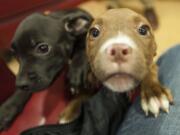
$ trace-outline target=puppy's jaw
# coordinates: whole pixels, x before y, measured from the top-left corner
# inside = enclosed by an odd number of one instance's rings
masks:
[[[119,74],[115,75],[104,82],[103,84],[109,88],[113,91],[118,92],[126,92],[131,90],[135,88],[138,84],[136,80],[134,80],[136,79],[128,75],[117,75]]]

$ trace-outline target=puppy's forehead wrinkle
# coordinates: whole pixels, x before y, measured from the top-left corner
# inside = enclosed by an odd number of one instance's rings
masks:
[[[136,44],[131,37],[126,34],[122,33],[123,32],[118,32],[117,36],[112,37],[108,39],[105,41],[100,49],[100,52],[104,52],[106,49],[114,44],[118,44],[116,45],[120,44],[124,44],[134,49],[136,49],[137,48]]]
[[[138,14],[135,12],[131,10],[124,8],[120,8],[122,9],[113,9],[109,10],[103,14],[102,15],[100,18],[101,18],[103,23],[104,23],[104,26],[102,27],[114,27],[115,29],[119,27],[127,26],[127,24],[129,25],[133,25],[138,26],[140,22],[141,23],[144,23],[149,25],[149,23],[142,15]],[[113,24],[115,25],[110,25]]]
[[[125,18],[125,19],[129,17],[139,16],[140,15],[135,12],[127,8],[121,8],[119,9],[113,9],[109,10],[106,12],[104,12],[106,13],[101,16],[105,17],[118,18],[118,17]]]
[[[101,18],[97,18],[93,23],[92,25],[95,26],[99,25],[99,26],[103,25],[103,19]]]
[[[37,45],[39,43],[45,42],[46,43],[53,44],[57,42],[58,42],[58,41],[61,36],[59,36],[60,30],[57,28],[48,27],[45,25],[43,25],[39,26],[39,23],[36,27],[32,25],[31,25],[28,27],[26,27],[22,25],[23,26],[18,27],[18,30],[17,30],[15,35],[13,39],[13,41],[15,41],[18,46],[20,45],[21,47],[21,45],[25,46],[26,45],[33,47]]]
[[[55,30],[57,31],[60,24],[58,24],[56,23],[58,22],[53,19],[47,18],[47,17],[40,14],[33,14],[29,16],[22,21],[18,27],[16,31],[15,37],[17,34],[17,36],[28,31],[33,31],[37,33],[38,31],[41,35],[42,34],[48,30],[46,30],[44,29],[52,30],[50,29]]]

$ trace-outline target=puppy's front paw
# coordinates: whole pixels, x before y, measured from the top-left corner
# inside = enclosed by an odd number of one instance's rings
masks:
[[[63,124],[72,122],[73,121],[79,116],[80,112],[80,108],[83,98],[84,97],[79,97],[81,98],[76,98],[72,100],[62,113],[60,114],[59,123],[59,124]]]
[[[62,113],[60,116],[59,120],[59,124],[64,124],[69,123],[75,120],[79,115],[79,113],[72,110],[67,109],[63,112]]]
[[[18,112],[17,108],[13,106],[1,106],[0,109],[0,131],[7,129],[11,124],[12,122],[15,118]]]
[[[141,91],[141,106],[146,115],[147,116],[149,112],[153,114],[156,117],[158,117],[160,110],[162,110],[167,113],[169,113],[169,107],[172,102],[173,104],[173,97],[169,89],[163,88],[162,86],[158,85],[152,87],[151,88],[143,89]]]
[[[69,69],[67,75],[67,79],[69,83],[69,86],[75,89],[76,90],[78,90],[82,88],[88,88],[88,75],[90,70],[90,66],[86,57],[85,51],[81,51],[77,52],[73,57],[72,60],[69,64]]]
[[[61,115],[59,120],[59,124],[63,124],[70,123],[72,121],[74,121],[67,118],[66,117],[66,116]]]

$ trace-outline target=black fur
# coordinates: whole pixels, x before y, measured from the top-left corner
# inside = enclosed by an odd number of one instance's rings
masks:
[[[17,29],[14,38],[12,42],[12,47],[15,52],[18,56],[20,64],[20,68],[19,72],[17,76],[16,85],[19,89],[26,90],[34,91],[41,90],[45,88],[51,84],[57,75],[62,70],[64,66],[68,61],[76,53],[74,48],[83,49],[84,51],[85,43],[85,36],[79,36],[85,34],[92,19],[88,14],[81,10],[77,10],[64,11],[53,13],[49,15],[45,15],[37,13],[30,16],[23,21]],[[75,22],[79,19],[84,19],[87,24],[80,30],[76,30]],[[50,51],[47,53],[42,53],[38,51],[38,46],[43,45],[48,46]],[[79,40],[79,44],[75,41]],[[65,29],[69,26],[70,28]]]
[[[107,89],[108,88],[104,88],[101,90],[94,96],[82,104],[81,113],[81,114],[77,119],[70,123],[61,125],[55,124],[57,125],[48,125],[36,127],[23,132],[21,135],[73,135],[115,135],[119,127],[125,116],[125,114],[128,108],[128,100],[125,95],[125,94],[113,92],[112,91]]]
[[[91,15],[84,11],[79,9],[75,9],[71,10],[67,10],[55,12],[48,15],[43,14],[39,13],[35,13],[29,16],[22,21],[18,27],[12,41],[12,48],[16,55],[18,59],[20,64],[20,68],[17,76],[16,83],[17,90],[0,108],[0,130],[3,130],[9,126],[17,115],[21,112],[27,100],[31,97],[31,93],[44,89],[51,85],[56,78],[56,77],[63,69],[70,59],[74,60],[73,59],[78,56],[82,53],[84,61],[75,67],[72,67],[76,61],[72,61],[72,64],[69,65],[70,69],[69,68],[68,78],[70,79],[69,83],[70,87],[84,87],[82,80],[83,76],[86,76],[89,65],[82,66],[82,64],[87,64],[86,57],[84,52],[85,46],[85,36],[92,19]],[[78,72],[73,72],[74,68],[76,68]],[[75,78],[79,78],[79,81],[73,81],[77,79]]]

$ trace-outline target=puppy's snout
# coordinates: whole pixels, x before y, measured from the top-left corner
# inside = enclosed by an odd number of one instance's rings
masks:
[[[23,90],[29,90],[29,86],[27,85],[22,85],[21,88]]]
[[[16,82],[16,86],[18,89],[25,90],[29,90],[29,85],[27,81],[25,80],[17,80]]]
[[[37,74],[33,72],[28,72],[28,78],[31,80],[36,80],[37,78]]]
[[[111,60],[119,61],[124,60],[128,60],[129,57],[132,53],[132,48],[130,46],[123,44],[114,44],[110,46],[109,46],[106,51],[106,53]]]

